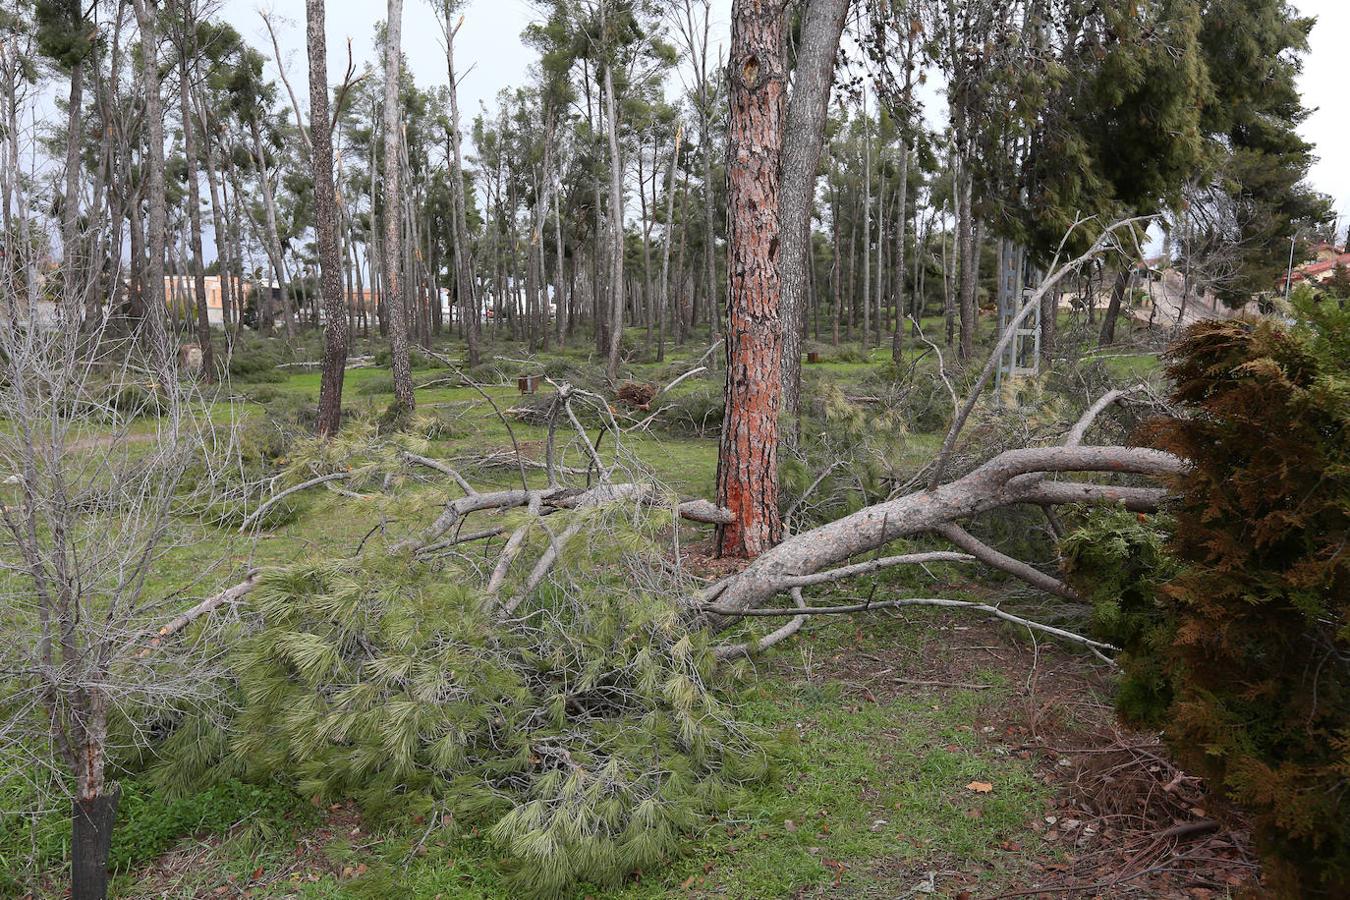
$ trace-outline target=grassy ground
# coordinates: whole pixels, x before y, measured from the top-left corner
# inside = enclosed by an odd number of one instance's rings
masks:
[[[637,873],[621,888],[582,887],[575,896],[597,898],[851,896],[987,896],[1026,884],[1065,857],[1044,824],[1045,812],[1062,799],[1053,751],[1026,751],[1038,721],[1036,673],[1052,650],[1033,649],[1021,635],[947,615],[875,615],[839,621],[813,620],[800,638],[768,657],[738,698],[743,718],[776,737],[777,776],[691,835],[680,854],[659,871]],[[227,785],[212,795],[170,802],[132,777],[117,834],[118,896],[236,896],[505,898],[499,861],[487,839],[417,820],[371,831],[351,803],[319,807],[279,786]],[[367,502],[318,489],[299,497],[293,520],[250,541],[220,532],[220,542],[200,541],[175,551],[157,574],[157,589],[178,590],[196,580],[225,582],[228,570],[353,552],[372,526]],[[476,391],[424,370],[418,409],[444,418],[451,436],[431,441],[429,454],[459,461],[522,443],[528,452],[546,437],[544,428],[498,419]],[[682,495],[713,496],[716,439],[645,428],[627,436],[628,449]],[[273,382],[235,385],[236,406],[212,412],[258,422],[281,403],[307,407],[318,399],[318,373],[298,372]],[[807,369],[808,383],[831,381],[856,388],[890,362],[889,346],[872,350],[823,348],[826,360]],[[347,372],[346,406],[374,416],[389,402],[384,371],[371,368]],[[662,385],[688,369],[707,347],[705,342],[671,354],[667,361],[633,364],[633,377]],[[499,363],[499,374],[543,368],[592,372],[597,360],[587,349],[574,349],[519,363]],[[403,488],[406,519],[390,525],[405,530],[432,516],[445,496],[438,487],[409,485]],[[1060,652],[1083,703],[1100,719],[1102,683],[1080,657]],[[1141,377],[1156,370],[1156,356],[1131,354],[1104,361],[1116,377]],[[901,467],[917,468],[937,442],[938,434],[907,435]],[[513,468],[473,469],[475,483],[507,485],[520,477]],[[503,410],[522,399],[510,381],[482,387]],[[681,383],[674,399],[718,388],[720,374]],[[907,340],[906,361],[932,371],[937,361]],[[56,893],[61,874],[53,867],[48,885]],[[1069,724],[1078,714],[1059,710],[1057,721]],[[944,585],[948,595],[959,595],[966,586]],[[0,855],[21,850],[0,840]],[[924,328],[940,334],[936,319]]]

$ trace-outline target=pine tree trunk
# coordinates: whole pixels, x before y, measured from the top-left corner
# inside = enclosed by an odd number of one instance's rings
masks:
[[[610,297],[608,341],[606,374],[611,383],[617,379],[620,355],[625,301],[624,280],[623,166],[618,139],[617,104],[611,67],[607,63],[603,71],[606,130],[610,158],[609,197],[610,263],[609,267]],[[602,28],[604,5],[602,4]]]
[[[900,143],[900,152],[901,156],[897,200],[897,219],[893,259],[894,281],[895,318],[892,339],[892,361],[900,362],[903,354],[903,339],[905,316],[905,243],[907,219],[909,152],[908,144],[902,136]]]
[[[813,0],[806,7],[800,33],[782,154],[780,279],[782,288],[783,348],[783,410],[794,426],[787,431],[789,437],[795,436],[800,405],[802,328],[811,246],[811,216],[815,203],[815,187],[839,43],[850,3],[846,0]]]
[[[80,305],[78,299],[80,280],[79,225],[80,195],[79,182],[81,171],[80,151],[81,147],[83,90],[85,67],[84,62],[76,62],[72,67],[70,77],[66,156],[65,189],[62,201],[62,262],[63,274],[62,313],[68,322],[78,321]]]
[[[674,229],[674,212],[676,189],[676,166],[683,134],[683,126],[678,124],[666,180],[667,203],[665,233],[663,239],[663,254],[660,281],[660,298],[658,316],[657,361],[664,361],[665,347],[665,327],[667,318],[670,312],[670,263]],[[674,328],[678,340],[680,329],[677,323]]]
[[[717,473],[717,504],[733,510],[734,522],[718,528],[716,549],[721,556],[753,558],[781,540],[782,526],[778,502],[778,417],[781,397],[782,331],[779,273],[779,181],[785,110],[784,11],[782,4],[768,0],[733,0],[728,72],[730,99],[727,157],[729,204],[729,240],[726,404]]]
[[[191,89],[189,77],[190,57],[195,54],[195,39],[185,36],[180,52],[180,104],[184,141],[184,151],[187,173],[187,187],[185,199],[189,215],[189,235],[195,302],[197,339],[201,354],[203,379],[208,383],[215,382],[216,375],[206,291],[199,190],[199,160],[197,151],[196,132],[192,119]],[[184,30],[195,35],[195,22],[179,23]]]
[[[213,232],[217,250],[221,289],[222,327],[227,340],[231,333],[234,317],[231,280],[232,270],[231,248],[225,221],[222,193],[208,121],[208,115],[199,92],[193,92],[192,99],[196,112],[197,122],[205,142],[201,156],[204,166],[211,205]]]
[[[843,285],[843,260],[841,250],[841,232],[839,216],[840,208],[838,197],[838,188],[833,188],[832,193],[832,218],[831,229],[832,233],[833,267],[832,273],[833,287],[832,334],[832,346],[838,347],[840,341],[840,324],[842,309]]]
[[[861,346],[865,355],[870,348],[871,327],[871,160],[870,120],[867,113],[866,102],[866,93],[864,89],[863,99],[864,191],[862,209],[863,216],[861,248],[862,256],[862,284],[861,293],[862,321]]]
[[[258,178],[264,201],[265,223],[267,231],[266,250],[278,287],[287,337],[293,337],[294,327],[290,307],[286,295],[288,283],[279,237],[275,199],[266,163],[265,150],[258,121],[256,115],[249,119],[254,145]],[[259,329],[264,333],[270,333],[274,324],[275,312],[273,308],[270,290],[266,290],[258,302]]]
[[[971,179],[967,173],[962,179],[959,201],[961,211],[958,238],[960,265],[959,311],[960,317],[960,337],[959,354],[961,359],[965,360],[973,357],[976,328],[977,304],[976,300],[977,278],[976,266],[978,250],[975,224],[972,214]]]
[[[689,174],[686,168],[681,181],[680,241],[675,270],[675,282],[678,286],[672,305],[672,323],[674,330],[674,339],[677,346],[682,346],[685,340],[687,329],[684,296],[690,292],[688,284],[689,279],[686,267],[686,252],[689,230]]]
[[[164,167],[164,117],[160,89],[158,53],[154,52],[142,53],[142,88],[144,95],[144,115],[147,127],[148,211],[146,246],[147,260],[142,280],[142,289],[152,351],[161,378],[170,378],[174,350],[170,347],[166,319],[164,284],[164,268],[167,234],[167,206]],[[148,0],[133,0],[143,47],[158,48],[157,8]]]
[[[1122,266],[1113,284],[1108,307],[1104,314],[1102,328],[1100,333],[1099,346],[1104,347],[1115,342],[1115,328],[1130,279],[1130,271],[1126,263],[1122,262]]]
[[[310,129],[314,186],[315,217],[321,277],[320,286],[324,315],[324,345],[316,432],[321,437],[331,436],[339,430],[348,336],[347,310],[343,300],[343,262],[338,240],[338,221],[327,80],[325,0],[306,0],[306,26],[310,97]]]
[[[388,313],[392,373],[394,382],[395,406],[400,416],[410,416],[415,408],[409,356],[407,314],[403,293],[403,244],[400,212],[403,208],[400,182],[402,125],[399,110],[399,92],[401,57],[402,0],[388,0],[387,13],[383,122],[384,136],[384,252],[387,260],[384,275],[386,309]]]
[[[561,169],[558,170],[558,194],[554,207],[555,241],[555,252],[556,258],[554,292],[554,336],[557,349],[562,350],[565,345],[566,335],[570,333],[571,283],[568,283],[568,289],[564,292],[564,285],[567,280],[565,249],[561,208],[565,199],[562,192],[563,183]],[[566,330],[564,326],[565,313],[568,317]],[[575,277],[575,259],[571,274]]]

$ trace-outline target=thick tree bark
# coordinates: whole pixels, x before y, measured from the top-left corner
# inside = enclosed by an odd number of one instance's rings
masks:
[[[753,558],[776,544],[781,538],[777,467],[778,417],[781,396],[782,328],[778,266],[780,174],[785,105],[784,40],[784,8],[774,0],[734,0],[729,58],[730,112],[727,153],[729,210],[726,403],[718,466],[717,505],[731,509],[737,521],[718,528],[717,548],[720,555]]]
[[[415,410],[408,342],[407,314],[403,294],[402,256],[403,248],[401,222],[403,205],[400,185],[402,125],[399,113],[401,50],[402,0],[388,0],[385,57],[385,76],[383,117],[384,169],[384,251],[387,262],[384,273],[385,301],[388,314],[392,373],[394,381],[395,405],[400,414],[409,415]]]
[[[815,201],[815,187],[836,60],[850,0],[811,0],[805,10],[797,51],[782,154],[781,201],[781,240],[780,273],[784,327],[782,376],[783,410],[793,425],[785,433],[790,440],[795,434],[800,404],[802,323],[811,248],[811,216]]]
[[[320,287],[325,318],[320,394],[316,430],[319,436],[326,437],[336,433],[340,426],[342,394],[347,353],[348,325],[343,296],[343,266],[338,240],[338,221],[328,94],[325,15],[325,0],[306,0],[306,23],[310,97],[310,141],[313,170],[316,226],[321,272]]]

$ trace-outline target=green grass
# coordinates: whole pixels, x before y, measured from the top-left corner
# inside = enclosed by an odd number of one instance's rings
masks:
[[[1047,794],[1024,762],[997,755],[978,738],[972,722],[1005,699],[1001,692],[955,692],[869,704],[853,686],[805,681],[798,675],[760,680],[742,699],[741,714],[751,723],[776,736],[777,774],[772,782],[742,797],[727,813],[707,823],[665,870],[645,873],[617,890],[584,885],[568,896],[624,900],[683,895],[691,891],[733,898],[787,897],[804,888],[838,883],[851,896],[896,896],[909,874],[959,861],[962,868],[988,869],[990,882],[998,883],[999,843],[1015,838],[1032,850],[1025,826]],[[386,897],[499,898],[507,896],[494,848],[480,836],[426,828],[412,822],[383,834],[340,835],[324,851],[339,875],[324,871],[315,882],[305,876],[322,870],[314,865],[276,887],[275,894],[297,889],[301,897],[328,898]],[[211,856],[208,869],[186,883],[204,891],[222,883],[227,873],[238,876],[285,859],[284,847],[258,845],[255,834],[227,838]],[[993,792],[981,795],[965,787],[976,780],[993,783]],[[273,813],[269,821],[284,842],[286,822]],[[359,877],[342,878],[341,871],[366,866]]]
[[[861,700],[859,686],[812,677],[813,661],[838,653],[916,651],[947,618],[912,616],[811,622],[801,637],[761,663],[774,672],[754,681],[740,700],[745,720],[778,738],[777,778],[740,798],[732,809],[690,837],[678,858],[618,889],[580,888],[575,896],[629,900],[696,893],[737,898],[779,897],[840,882],[839,890],[851,896],[898,896],[911,888],[921,872],[944,862],[998,883],[999,843],[1015,838],[1031,853],[1040,844],[1026,825],[1048,794],[1023,761],[995,753],[972,724],[1008,702],[1012,689],[995,673],[983,673],[995,689],[979,692],[916,692],[878,703]],[[211,838],[209,852],[183,882],[185,892],[209,892],[233,875],[242,885],[255,870],[276,871],[294,861],[295,840],[311,833],[321,816],[307,801],[276,787],[168,802],[133,780],[119,827],[119,894],[150,889],[136,879],[147,863],[194,836]],[[269,893],[317,897],[506,897],[498,854],[481,835],[405,822],[386,834],[335,834],[322,850],[328,861],[316,880],[283,878]],[[168,554],[154,573],[152,592],[200,594],[249,566],[349,555],[371,529],[373,502],[344,497],[319,488],[297,496],[294,520],[251,539],[185,522],[183,534],[195,537]],[[417,389],[419,410],[455,419],[452,438],[431,441],[428,454],[443,458],[468,458],[518,442],[543,442],[547,430],[512,420],[509,429],[472,389],[444,382]],[[625,445],[664,482],[685,496],[713,496],[717,441],[651,429],[627,434]],[[258,422],[269,404],[317,404],[319,373],[291,371],[280,381],[234,385],[236,404],[217,403],[210,414],[219,423],[235,415]],[[889,339],[858,362],[834,359],[834,347],[822,346],[825,362],[803,367],[808,384],[823,378],[859,388],[891,362]],[[409,484],[402,488],[390,532],[407,533],[431,520],[447,496],[443,486]],[[376,417],[392,397],[377,389],[386,372],[364,367],[345,373],[345,406]],[[703,337],[669,353],[665,362],[637,361],[627,369],[635,378],[663,385],[692,366],[709,345]],[[597,378],[603,364],[588,346],[575,346],[502,371],[563,365]],[[939,433],[904,434],[894,463],[900,470],[916,470],[941,442]],[[1112,376],[1133,378],[1156,371],[1156,355],[1105,359]],[[513,485],[519,477],[515,469],[493,468],[464,472],[482,488]],[[521,400],[514,384],[487,384],[483,388],[504,411]],[[716,371],[683,382],[671,396],[677,398],[721,383]],[[919,371],[936,372],[936,359],[906,333],[905,359],[924,357]],[[362,876],[342,879],[326,869],[365,866]],[[924,321],[925,334],[941,343],[942,320]],[[965,789],[972,780],[995,785],[988,795]],[[484,353],[516,356],[520,348],[495,347]],[[0,854],[18,855],[23,849],[0,841]],[[543,484],[542,472],[530,472],[531,484]],[[416,377],[433,380],[439,373],[426,369]],[[253,823],[245,829],[231,827],[244,817]],[[65,848],[58,844],[48,858],[60,858]],[[993,319],[981,321],[987,340]]]

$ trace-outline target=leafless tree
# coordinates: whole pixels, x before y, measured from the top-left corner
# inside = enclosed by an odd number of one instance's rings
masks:
[[[233,425],[213,423],[196,383],[182,377],[161,323],[142,341],[114,336],[106,319],[91,333],[74,318],[61,316],[46,324],[23,317],[14,286],[6,282],[0,302],[0,642],[0,668],[6,685],[0,700],[0,779],[24,779],[9,795],[27,798],[26,809],[5,809],[7,816],[48,810],[65,797],[71,799],[73,897],[104,897],[108,850],[118,800],[115,754],[147,743],[156,717],[204,695],[211,683],[212,642],[197,640],[146,653],[164,623],[213,577],[213,564],[204,558],[200,584],[169,586],[164,568],[165,556],[186,545],[205,546],[198,534],[236,455]],[[151,307],[150,321],[164,317],[163,308]],[[217,565],[230,550],[221,544]]]

